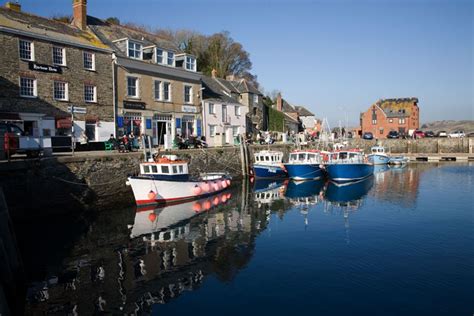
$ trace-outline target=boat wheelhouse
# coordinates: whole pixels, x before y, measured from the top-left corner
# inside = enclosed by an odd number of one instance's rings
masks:
[[[189,175],[188,162],[180,159],[174,155],[166,155],[140,164],[140,174],[136,176],[132,176],[128,178],[127,184],[131,185],[137,205],[150,205],[154,204],[175,202],[194,199],[208,196],[222,191],[230,186],[230,177],[225,173],[209,173],[200,175],[200,177],[194,178]]]
[[[372,163],[377,165],[380,164],[386,164],[389,162],[390,158],[386,152],[385,153],[385,148],[382,146],[374,146],[372,147],[371,148],[371,154],[368,155],[368,161]]]
[[[374,165],[368,161],[363,152],[357,149],[351,150],[344,150],[332,152],[329,156],[328,162],[325,167],[328,176],[331,180],[339,182],[352,181],[360,180],[372,175],[374,171]]]
[[[290,153],[288,163],[284,164],[290,178],[296,180],[304,180],[317,179],[321,178],[323,174],[322,172],[321,165],[323,161],[322,156],[320,152],[316,150],[308,150],[306,151],[294,151]]]
[[[264,150],[264,151],[255,152],[254,157],[255,161],[253,167],[255,176],[258,178],[283,178],[287,177],[286,171],[282,164],[283,160],[283,153],[279,151]]]

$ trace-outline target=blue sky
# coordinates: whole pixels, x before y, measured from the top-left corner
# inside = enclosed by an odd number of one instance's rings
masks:
[[[348,117],[349,125],[357,125],[360,112],[365,110],[379,98],[404,97],[418,96],[422,122],[446,119],[474,119],[474,78],[473,50],[474,38],[474,1],[446,0],[403,0],[399,1],[381,0],[362,1],[254,0],[181,0],[176,1],[146,0],[88,0],[88,14],[102,18],[116,16],[122,21],[139,23],[155,27],[177,29],[191,29],[207,34],[227,30],[235,40],[241,42],[250,54],[253,65],[253,71],[266,91],[279,90],[291,104],[304,105],[320,117],[327,117],[332,125]],[[20,0],[24,11],[46,16],[72,13],[71,0]]]

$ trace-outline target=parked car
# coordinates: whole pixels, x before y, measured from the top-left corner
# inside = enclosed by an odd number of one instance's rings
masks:
[[[20,140],[21,136],[25,136],[24,132],[21,128],[16,125],[12,123],[0,122],[0,136],[2,140],[3,146],[4,148],[0,148],[1,151],[6,147],[4,143],[5,138],[5,134],[8,134],[9,138],[9,151],[8,151],[10,155],[19,154],[25,154],[29,157],[37,157],[41,154],[41,150],[37,148],[20,148]]]
[[[394,139],[399,138],[400,134],[399,136],[399,133],[396,131],[393,130],[389,132],[387,136],[387,138]]]
[[[426,131],[425,133],[425,137],[435,137],[435,133],[432,131]]]
[[[367,132],[363,133],[363,134],[362,138],[368,140],[372,140],[373,138],[373,134],[370,132]]]
[[[464,131],[460,130],[456,131],[455,131],[449,134],[448,133],[448,137],[453,138],[460,138],[465,137],[465,135]]]
[[[437,133],[437,137],[446,137],[448,136],[446,131],[440,131]]]
[[[425,133],[423,131],[419,130],[415,130],[413,134],[413,137],[416,138],[423,138],[425,137]]]

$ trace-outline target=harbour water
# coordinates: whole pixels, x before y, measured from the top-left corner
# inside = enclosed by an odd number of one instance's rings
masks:
[[[287,315],[291,313],[315,315],[471,315],[474,311],[474,201],[473,196],[474,164],[414,164],[398,169],[381,168],[373,177],[352,185],[339,187],[323,181],[302,182],[274,181],[235,184],[232,189],[212,198],[155,209],[139,209],[119,206],[114,210],[98,211],[95,217],[57,218],[15,227],[28,281],[25,314],[72,314],[87,315],[103,312],[114,314],[132,313],[161,315],[210,314],[241,315]]]

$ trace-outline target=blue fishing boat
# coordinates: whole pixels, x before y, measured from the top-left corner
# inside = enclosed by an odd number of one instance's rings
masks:
[[[289,162],[284,164],[289,177],[295,180],[309,180],[318,179],[323,176],[323,172],[321,168],[322,161],[322,157],[320,151],[311,150],[306,151],[295,151],[289,154]]]
[[[368,155],[368,161],[376,165],[383,165],[388,163],[390,159],[390,158],[385,152],[385,150],[383,146],[375,146],[371,148],[371,154]]]
[[[367,161],[363,153],[359,150],[343,150],[341,151],[332,152],[326,165],[325,164],[325,169],[328,175],[329,179],[338,182],[357,181],[373,175],[374,169],[374,165]]]
[[[264,150],[254,154],[254,159],[255,161],[253,167],[255,176],[258,178],[287,178],[287,173],[282,163],[283,153],[279,151],[274,151]]]

